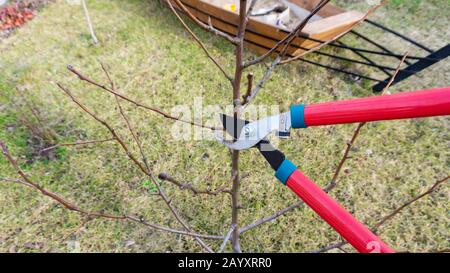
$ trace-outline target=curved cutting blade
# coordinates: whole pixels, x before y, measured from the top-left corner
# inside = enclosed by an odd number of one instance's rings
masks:
[[[243,150],[248,149],[256,145],[268,135],[274,131],[278,131],[280,127],[280,115],[265,118],[257,121],[251,122],[224,115],[222,113],[221,119],[226,132],[233,137],[236,141],[225,140],[221,132],[216,132],[215,136],[217,140],[225,145],[229,148],[235,150]]]

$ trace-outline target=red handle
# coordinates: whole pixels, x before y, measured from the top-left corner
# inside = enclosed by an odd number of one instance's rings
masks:
[[[293,191],[310,207],[324,220],[331,226],[346,240],[361,253],[368,253],[372,252],[381,253],[391,253],[395,252],[391,249],[367,228],[363,225],[333,199],[326,194],[323,190],[314,183],[299,170],[295,170],[288,178],[286,185]]]
[[[304,114],[305,122],[307,126],[327,125],[349,123],[399,119],[426,117],[444,115],[450,115],[450,87],[436,89],[416,91],[391,95],[349,100],[306,105]]]

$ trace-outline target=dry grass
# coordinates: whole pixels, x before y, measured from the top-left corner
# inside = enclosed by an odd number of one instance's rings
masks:
[[[59,1],[49,6],[35,19],[0,44],[0,139],[5,139],[16,156],[31,155],[30,132],[17,122],[17,113],[8,102],[18,98],[16,88],[27,89],[57,133],[61,142],[69,142],[79,138],[99,139],[108,137],[108,133],[84,114],[58,90],[55,83],[59,81],[74,90],[77,96],[125,135],[127,127],[120,121],[113,98],[75,79],[64,67],[71,64],[98,80],[106,81],[96,59],[100,59],[107,64],[121,92],[148,104],[167,110],[178,104],[194,105],[193,97],[203,96],[203,104],[230,104],[232,94],[227,82],[180,26],[167,9],[152,1],[102,1],[89,1],[91,17],[101,44],[93,47],[87,31],[81,6],[69,6],[66,1]],[[449,174],[449,118],[431,118],[416,120],[372,123],[363,129],[345,169],[345,174],[333,195],[360,219],[372,224],[397,205]],[[94,220],[79,228],[84,219],[65,210],[48,199],[18,185],[0,185],[0,251],[126,252],[200,251],[194,240],[149,229],[130,223]],[[92,148],[58,148],[56,160],[49,161],[37,158],[26,164],[27,158],[21,158],[22,166],[34,180],[85,207],[112,212],[124,212],[143,215],[155,222],[177,226],[162,202],[146,193],[142,186],[146,180],[125,158],[116,145],[103,144]],[[164,172],[200,187],[230,185],[230,158],[226,149],[213,141],[177,141],[172,139],[170,129],[173,123],[154,114],[136,110],[124,103],[132,122],[141,132],[145,151],[155,173]],[[366,83],[356,84],[337,74],[304,64],[295,64],[280,69],[257,98],[256,104],[279,105],[284,111],[291,103],[314,102],[372,95]],[[448,186],[443,186],[440,191],[412,206],[382,229],[381,238],[398,250],[421,251],[449,247]],[[302,208],[243,235],[242,246],[245,252],[298,252],[318,248],[338,239],[337,235],[309,209]],[[291,160],[320,185],[327,185],[355,126],[345,125],[299,131],[291,140],[278,144]],[[269,167],[255,151],[243,153],[241,170],[250,175],[243,180],[241,218],[245,224],[295,202],[296,197],[276,181]],[[181,212],[197,232],[222,234],[227,231],[230,220],[230,199],[226,195],[213,198],[182,192],[168,184],[163,184]],[[446,12],[448,1],[432,1],[419,5],[415,11],[400,6],[384,9],[379,16],[391,14],[386,20],[400,29],[414,30],[413,35],[434,44],[448,36],[431,29],[429,20],[448,33],[448,22],[433,20]],[[413,79],[391,91],[448,85],[449,65],[445,62]],[[215,37],[194,29],[228,70],[233,67],[233,52],[231,47]],[[15,177],[12,170],[2,157],[0,163],[0,176]],[[258,77],[264,70],[260,66],[255,72]],[[216,249],[221,242],[210,242]]]

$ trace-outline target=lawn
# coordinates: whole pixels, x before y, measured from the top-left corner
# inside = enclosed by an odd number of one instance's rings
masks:
[[[0,139],[6,142],[21,166],[34,181],[89,210],[140,215],[155,223],[180,228],[160,199],[149,192],[146,179],[128,160],[118,145],[111,143],[57,149],[49,155],[40,156],[37,151],[50,144],[109,138],[108,131],[80,110],[55,84],[60,83],[70,88],[79,99],[115,127],[118,133],[131,141],[113,98],[104,92],[80,81],[65,68],[69,64],[98,81],[108,82],[98,62],[106,64],[120,92],[141,102],[170,112],[177,105],[196,107],[196,98],[202,98],[203,105],[230,105],[232,98],[230,85],[167,9],[156,1],[132,0],[88,1],[91,16],[100,44],[92,45],[81,6],[70,5],[71,1],[56,0],[41,11],[37,17],[0,42]],[[370,226],[399,205],[420,193],[450,173],[450,119],[446,117],[371,123],[363,128],[347,162],[337,188],[331,194],[358,218]],[[48,198],[20,185],[0,183],[0,252],[13,252],[171,252],[202,251],[194,239],[154,230],[135,223],[97,219],[87,219],[65,209]],[[154,174],[164,173],[200,188],[230,187],[230,156],[226,148],[212,140],[212,132],[205,130],[199,132],[210,138],[201,140],[177,140],[172,135],[173,121],[122,103],[132,123],[139,130],[145,152]],[[372,96],[369,83],[351,80],[344,76],[302,62],[280,68],[257,97],[255,105],[277,105],[284,111],[293,103],[310,103],[350,98]],[[450,190],[447,183],[436,192],[414,204],[382,227],[380,237],[395,249],[401,251],[427,251],[449,248],[450,223],[448,201]],[[300,252],[316,249],[339,241],[339,236],[309,209],[304,207],[241,235],[241,244],[244,252]],[[340,125],[297,131],[291,139],[278,142],[277,146],[310,177],[323,187],[328,184],[356,125]],[[242,152],[240,168],[244,176],[241,188],[242,207],[240,217],[243,226],[297,201],[295,195],[278,183],[268,165],[256,151]],[[396,0],[376,13],[374,18],[423,41],[435,49],[448,43],[450,31],[446,13],[450,7],[450,1],[402,1]],[[223,194],[214,197],[192,194],[165,182],[160,182],[184,218],[199,233],[226,234],[231,216],[229,195]],[[449,85],[450,71],[449,62],[445,61],[391,89],[391,93]],[[228,71],[234,67],[233,48],[225,42],[194,27],[196,33]],[[24,116],[30,117],[40,129],[56,138],[41,139],[22,122]],[[18,178],[11,166],[0,157],[0,177]],[[333,1],[363,11],[369,9],[364,1]],[[373,32],[379,40],[390,44],[402,52],[409,49]],[[26,103],[36,106],[43,120],[35,121]],[[255,77],[260,77],[265,69],[262,65],[254,69]],[[209,115],[208,120],[218,126],[217,116]],[[221,241],[207,241],[217,250]],[[359,43],[348,37],[348,43]]]

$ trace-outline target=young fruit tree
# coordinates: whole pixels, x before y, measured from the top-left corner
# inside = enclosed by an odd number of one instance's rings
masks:
[[[228,186],[221,188],[199,188],[190,183],[179,180],[166,173],[155,173],[148,158],[148,152],[143,147],[140,131],[130,118],[123,104],[131,105],[133,108],[154,113],[163,117],[169,121],[186,124],[208,130],[212,134],[226,130],[220,126],[211,126],[178,117],[151,105],[146,104],[121,92],[111,75],[107,65],[100,62],[101,69],[107,79],[105,83],[95,80],[78,68],[68,65],[67,70],[85,84],[93,86],[110,95],[129,134],[126,138],[119,133],[108,121],[80,100],[68,86],[57,82],[58,88],[88,117],[92,119],[109,132],[109,138],[94,140],[82,140],[72,143],[57,143],[45,148],[43,152],[64,146],[102,145],[114,143],[118,145],[129,161],[148,181],[147,186],[155,190],[151,193],[161,199],[180,228],[177,228],[154,222],[139,215],[118,213],[114,214],[83,208],[83,204],[77,204],[56,193],[45,188],[22,169],[15,156],[10,152],[6,143],[0,140],[0,144],[3,154],[17,173],[19,178],[1,178],[1,182],[18,184],[31,188],[52,199],[66,209],[86,216],[87,220],[97,218],[118,221],[130,221],[156,230],[194,238],[201,250],[208,252],[223,252],[229,244],[233,252],[240,253],[246,250],[241,247],[241,239],[243,234],[264,224],[269,223],[289,212],[310,204],[301,200],[262,218],[253,220],[249,225],[243,225],[240,217],[241,203],[241,183],[244,175],[240,172],[240,157],[242,152],[238,149],[230,149],[230,177]],[[236,120],[242,118],[245,111],[252,103],[278,68],[299,60],[305,55],[321,48],[345,35],[385,3],[383,2],[373,7],[347,30],[327,42],[321,43],[294,56],[289,55],[289,50],[292,44],[312,18],[328,4],[329,0],[316,1],[316,5],[308,16],[299,22],[288,34],[265,53],[247,59],[245,54],[246,46],[245,38],[250,16],[254,10],[257,0],[241,0],[235,8],[239,19],[236,33],[226,33],[197,18],[181,0],[162,0],[163,4],[167,6],[196,44],[203,50],[204,54],[217,68],[229,84],[230,101],[233,106],[232,116]],[[187,216],[182,214],[172,201],[171,197],[161,185],[161,181],[172,184],[181,190],[189,192],[196,196],[204,195],[213,198],[224,195],[229,196],[231,211],[226,232],[222,234],[206,234],[196,231],[191,225]],[[230,43],[234,48],[234,69],[230,72],[214,55],[191,28],[187,20],[191,21],[203,30],[214,34]],[[414,203],[436,191],[450,179],[445,177],[435,183],[427,190],[400,204],[390,212],[377,219],[376,224],[368,228],[367,232],[379,235],[381,227]],[[357,125],[351,138],[346,144],[344,153],[336,168],[328,185],[321,190],[326,193],[330,193],[339,186],[340,176],[344,170],[347,160],[351,158],[352,149],[366,122],[362,122]],[[347,251],[344,247],[350,240],[344,239],[310,252]],[[261,78],[257,79],[252,72],[252,67],[263,65],[267,68]],[[406,53],[396,68],[397,73],[408,55]],[[389,88],[389,83],[380,96],[385,95]],[[390,82],[395,80],[395,72]]]

